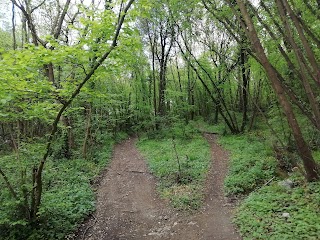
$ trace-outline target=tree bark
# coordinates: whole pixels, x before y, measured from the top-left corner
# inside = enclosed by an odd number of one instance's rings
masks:
[[[13,43],[13,49],[15,50],[17,48],[16,35],[16,31],[15,16],[15,6],[13,2],[12,5],[12,27]]]

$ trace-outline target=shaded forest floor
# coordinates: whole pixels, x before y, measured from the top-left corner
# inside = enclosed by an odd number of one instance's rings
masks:
[[[80,226],[75,239],[102,240],[150,239],[195,240],[201,239],[205,240],[210,239],[241,239],[231,222],[231,216],[232,204],[224,197],[223,190],[223,181],[227,172],[228,164],[228,153],[217,144],[215,135],[207,134],[205,136],[211,147],[212,162],[210,170],[207,177],[205,192],[206,195],[204,204],[198,211],[190,212],[183,212],[174,210],[169,204],[160,198],[156,190],[157,181],[149,172],[145,161],[135,146],[137,138],[131,138],[115,146],[111,164],[103,175],[97,191],[97,209],[93,216]]]

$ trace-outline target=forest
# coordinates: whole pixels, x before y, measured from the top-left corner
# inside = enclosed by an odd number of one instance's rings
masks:
[[[223,181],[223,197],[233,201],[231,221],[242,239],[320,239],[320,0],[45,0],[0,0],[0,240],[71,239],[83,221],[94,214],[97,207],[97,181],[110,165],[115,147],[127,139],[136,138],[134,145],[146,160],[148,169],[157,181],[156,193],[174,210],[182,214],[196,213],[204,205],[206,177],[211,168],[209,136],[213,136],[218,145],[228,151],[229,161],[227,174]],[[109,239],[176,239],[172,238],[153,238],[104,238]]]

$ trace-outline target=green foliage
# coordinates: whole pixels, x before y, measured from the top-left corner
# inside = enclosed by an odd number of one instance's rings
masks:
[[[215,124],[213,125],[205,121],[201,118],[198,119],[194,121],[191,121],[190,123],[193,127],[197,129],[201,132],[205,132],[222,135],[225,135],[227,131],[227,126],[226,126],[222,124]]]
[[[266,182],[274,176],[277,165],[277,163],[274,157],[270,146],[266,145],[264,141],[258,136],[253,133],[251,134],[237,136],[231,135],[221,137],[219,141],[223,146],[231,152],[231,161],[228,175],[225,180],[225,191],[227,195],[231,195],[246,194],[252,191]]]
[[[320,164],[320,150],[316,151],[313,153],[313,154],[316,161]]]
[[[12,38],[11,33],[10,33],[7,31],[5,31],[0,28],[0,52],[2,48],[3,49],[7,50],[13,47]],[[1,59],[1,55],[0,53],[0,57]]]
[[[27,239],[31,240],[42,239],[64,239],[65,235],[74,230],[79,222],[83,221],[86,216],[95,209],[95,200],[91,182],[105,166],[110,158],[113,140],[105,138],[103,142],[103,147],[96,149],[96,152],[91,159],[60,159],[59,161],[51,159],[48,161],[44,171],[44,190],[41,208],[39,211],[39,222],[36,227],[29,223],[20,216],[23,211],[21,207],[23,199],[19,194],[20,201],[14,201],[10,195],[2,180],[0,182],[1,191],[0,196],[1,205],[0,206],[0,239]],[[5,155],[0,158],[0,166],[4,166],[4,170],[9,178],[16,191],[20,193],[19,188],[30,186],[30,182],[20,186],[21,180],[19,177],[20,171],[30,171],[32,166],[37,163],[38,152],[43,150],[43,144],[29,144],[22,148],[22,153],[19,159],[14,155]],[[32,178],[27,175],[26,179]]]
[[[159,179],[159,190],[162,196],[170,200],[174,207],[181,209],[196,209],[200,207],[203,197],[203,185],[210,162],[210,153],[208,144],[204,138],[198,133],[184,137],[184,129],[180,127],[176,126],[174,128],[168,129],[161,133],[161,137],[151,139],[143,138],[142,137],[138,143],[138,147],[146,157],[147,161],[152,173]],[[174,148],[174,143],[176,145],[177,157]],[[172,136],[176,136],[173,143]],[[181,171],[179,171],[179,163],[180,167]]]
[[[296,186],[292,190],[287,190],[280,186],[276,183],[271,186],[267,186],[249,195],[249,196],[237,211],[235,222],[239,227],[241,233],[245,239],[311,239],[319,239],[320,235],[320,213],[319,209],[320,201],[320,183],[315,183],[303,184],[300,177],[300,179],[295,179]],[[289,213],[289,217],[284,217],[282,213]]]

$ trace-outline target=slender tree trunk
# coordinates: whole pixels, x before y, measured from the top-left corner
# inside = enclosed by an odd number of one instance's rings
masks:
[[[159,81],[159,97],[158,114],[160,116],[164,116],[165,114],[165,99],[166,81],[166,73],[164,63],[164,61],[163,61],[161,62],[160,63]]]
[[[265,53],[255,28],[252,20],[248,12],[244,2],[240,0],[236,0],[240,10],[246,26],[245,30],[251,42],[253,49],[265,70],[275,92],[287,118],[287,120],[292,131],[298,150],[298,152],[303,162],[306,173],[306,177],[308,181],[319,180],[318,167],[313,158],[311,151],[308,146],[304,139],[299,125],[297,121],[291,105],[285,95],[285,92],[279,79],[278,74],[275,69],[271,64],[268,59]]]
[[[242,123],[241,127],[240,132],[243,132],[247,123],[248,119],[247,115],[248,109],[248,103],[249,85],[249,81],[250,75],[249,77],[250,71],[247,65],[248,65],[248,56],[245,49],[242,47],[241,46],[240,54],[242,82],[241,86],[242,94],[242,110],[243,114]]]
[[[311,86],[306,75],[305,70],[307,68],[307,64],[304,64],[305,60],[303,54],[300,52],[298,44],[295,41],[289,24],[286,17],[286,10],[292,11],[288,5],[286,9],[285,8],[281,1],[285,2],[285,0],[277,0],[277,4],[280,15],[285,27],[286,33],[287,38],[295,54],[299,67],[300,79],[302,83],[310,105],[312,110],[314,114],[314,118],[316,122],[316,127],[320,130],[320,114],[319,105],[316,98]],[[312,66],[317,69],[314,72],[319,71],[319,73],[314,75],[319,75],[319,79],[317,81],[320,85],[320,72],[317,68],[317,64],[314,56],[308,44],[307,43],[302,30],[298,26],[297,28],[301,30],[299,31],[299,35],[302,35],[302,42],[306,42],[303,45],[308,49],[307,54],[309,57]],[[298,23],[296,24],[301,26]]]
[[[13,49],[15,50],[17,48],[16,37],[16,31],[15,16],[15,6],[13,2],[12,5],[12,27],[13,43]]]
[[[195,103],[194,92],[194,85],[191,81],[191,73],[190,64],[188,64],[187,69],[188,88],[188,103],[190,108],[191,106],[191,110],[189,110],[189,112],[186,117],[187,123],[189,119],[192,120],[194,119],[195,112],[194,107]]]
[[[316,128],[320,130],[319,125],[314,115],[307,109],[306,108],[294,91],[286,84],[284,79],[282,78],[280,79],[284,89],[285,89],[286,93],[290,98],[290,99],[301,111],[310,121]],[[279,51],[282,55],[286,61],[288,65],[288,68],[292,70],[292,72],[289,77],[293,77],[295,73],[300,80],[304,78],[303,77],[300,71],[298,71],[291,59],[280,44],[278,44],[277,48],[278,46]],[[268,13],[269,17],[273,20],[273,24],[277,27],[277,30],[281,33],[283,37],[283,38],[287,40],[284,42],[290,42],[288,35],[282,29],[279,24],[274,18],[268,7],[262,2],[261,1],[261,5],[266,12]],[[268,25],[263,21],[254,7],[251,8],[255,15],[274,41],[278,41],[278,38],[271,29],[269,25]],[[308,99],[311,99],[311,103],[312,101],[312,97],[309,93],[308,95],[309,95]],[[291,48],[293,47],[289,46],[286,48],[293,49]],[[306,85],[304,86],[308,88],[308,86]],[[302,66],[303,70],[304,72],[304,68]],[[305,84],[308,84],[308,83],[305,82]],[[280,74],[279,77],[281,77]],[[315,110],[314,106],[313,107]]]
[[[27,43],[28,43],[28,31],[26,25],[26,19],[24,15],[22,16],[21,29],[21,48],[23,48],[24,44]]]
[[[205,84],[205,88],[212,99],[212,97],[213,97],[215,103],[218,107],[220,113],[228,126],[230,130],[233,134],[237,134],[240,132],[235,116],[231,114],[230,110],[228,108],[225,100],[222,93],[217,84],[207,70],[196,58],[192,53],[188,46],[187,46],[185,38],[184,40],[186,49],[188,53],[197,64],[200,68],[206,75],[209,79],[211,83],[214,88],[216,94],[218,95],[217,98],[214,97],[213,96],[213,94],[205,83],[203,79],[200,75],[199,72],[195,66],[191,63],[190,59],[187,58],[185,53],[178,41],[177,43],[184,57],[188,63],[193,69],[202,83],[203,84]]]
[[[312,68],[312,76],[315,81],[318,85],[320,88],[320,67],[317,61],[314,53],[310,46],[306,37],[303,30],[302,26],[300,25],[298,17],[295,14],[291,8],[287,0],[282,0],[282,5],[279,1],[281,0],[277,0],[279,6],[281,5],[280,11],[282,7],[288,12],[288,13],[293,22],[305,51],[310,64]],[[281,13],[279,14],[283,17],[284,17]],[[281,12],[284,13],[284,12],[285,11]]]
[[[86,109],[86,121],[85,132],[85,136],[82,148],[83,158],[85,159],[87,158],[88,146],[88,140],[90,139],[91,125],[91,115],[92,111],[91,106],[88,106]]]
[[[157,116],[157,111],[158,113],[157,106],[157,102],[156,85],[156,77],[155,60],[155,48],[154,43],[155,45],[155,39],[153,42],[150,36],[151,51],[152,53],[152,72],[153,88],[153,100],[154,112],[154,116]]]
[[[255,120],[259,109],[260,109],[259,104],[260,94],[262,90],[261,89],[261,79],[259,79],[257,84],[255,88],[255,91],[254,96],[252,100],[253,104],[253,111],[249,126],[249,131],[251,131],[254,125]]]

